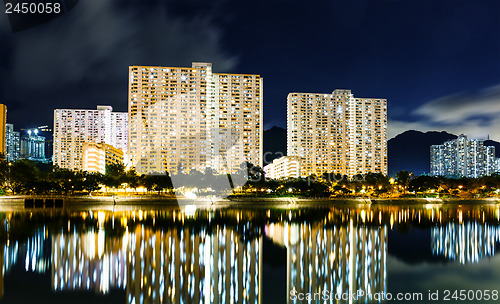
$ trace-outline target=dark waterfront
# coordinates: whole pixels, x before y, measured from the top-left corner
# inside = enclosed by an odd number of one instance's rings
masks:
[[[480,303],[498,303],[492,297],[500,288],[500,259],[496,253],[500,244],[500,206],[486,201],[465,205],[444,205],[431,202],[427,204],[397,205],[335,204],[318,207],[287,205],[271,208],[218,207],[200,208],[191,205],[176,207],[120,206],[29,209],[13,205],[1,208],[0,263],[1,267],[0,292],[2,303],[305,303],[289,299],[291,294],[329,291],[331,295],[351,294],[360,291],[373,294],[421,293],[424,299],[411,301],[387,301],[398,303],[442,303],[446,290],[473,290],[475,298],[489,294],[491,299]],[[339,303],[361,303],[370,302],[365,296],[357,300],[340,300]],[[439,292],[439,301],[428,301],[429,290]],[[450,294],[450,303],[456,303]],[[313,300],[309,303],[325,303]]]

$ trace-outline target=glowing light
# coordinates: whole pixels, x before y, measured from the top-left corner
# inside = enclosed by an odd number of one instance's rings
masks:
[[[105,213],[103,211],[99,211],[98,214],[97,219],[98,217],[98,220],[99,226],[103,226],[105,219]]]
[[[197,207],[194,205],[186,205],[184,212],[187,217],[194,217],[194,216],[196,212]]]
[[[189,199],[196,199],[197,197],[197,196],[193,191],[189,191],[185,193],[184,196]]]
[[[365,210],[361,210],[360,214],[361,216],[362,222],[364,223],[366,219],[366,214]]]

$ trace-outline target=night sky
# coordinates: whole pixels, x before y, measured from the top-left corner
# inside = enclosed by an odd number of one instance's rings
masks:
[[[112,105],[116,111],[127,111],[128,65],[191,66],[192,61],[213,62],[214,72],[254,73],[264,76],[264,129],[274,126],[286,127],[286,97],[289,92],[312,92],[329,93],[338,88],[351,89],[357,97],[388,98],[389,138],[409,129],[446,131],[466,134],[470,137],[500,139],[500,1],[462,0],[434,1],[352,1],[218,0],[146,1],[72,1],[78,3],[64,14],[46,23],[22,30],[22,23],[11,23],[3,8],[0,17],[0,102],[8,105],[8,122],[14,123],[16,129],[47,124],[52,126],[53,108],[94,108],[98,105]]]

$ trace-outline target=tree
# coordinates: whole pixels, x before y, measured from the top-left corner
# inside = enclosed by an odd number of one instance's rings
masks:
[[[0,185],[2,185],[2,187],[7,180],[8,182],[9,174],[9,163],[6,161],[5,156],[3,153],[0,153]]]
[[[400,185],[403,189],[403,194],[405,194],[409,184],[413,176],[413,173],[406,171],[400,171],[396,173],[396,180],[399,186]]]
[[[103,179],[103,175],[101,173],[97,172],[85,172],[85,175],[83,185],[84,189],[89,192],[96,191],[100,189],[102,187],[98,186],[102,183]]]
[[[128,185],[129,187],[134,189],[135,192],[136,190],[136,188],[139,187],[140,182],[140,178],[136,171],[135,172],[135,168],[131,168],[130,170],[125,173],[125,181]]]
[[[421,175],[416,177],[409,182],[409,189],[413,191],[425,192],[426,191],[433,189],[438,189],[439,185],[439,179],[436,177],[424,175]]]
[[[123,164],[108,164],[110,165],[106,165],[105,174],[103,178],[103,182],[105,186],[112,188],[118,188],[121,184],[125,182],[126,179],[125,174],[125,168]]]
[[[51,178],[56,188],[55,191],[63,191],[64,193],[68,193],[74,191],[77,183],[77,178],[83,178],[81,177],[77,177],[75,171],[65,168],[55,167],[51,175]]]
[[[31,161],[26,159],[22,159],[13,163],[11,167],[10,174],[10,182],[11,188],[14,193],[28,193],[33,191],[37,180],[39,175],[39,171],[35,164]]]

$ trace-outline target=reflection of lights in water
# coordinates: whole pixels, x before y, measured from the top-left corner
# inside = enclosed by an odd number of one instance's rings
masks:
[[[187,226],[162,231],[136,227],[135,233],[130,234],[128,247],[131,253],[128,260],[130,267],[127,276],[127,298],[129,303],[152,302],[160,301],[187,303],[258,303],[260,288],[260,259],[262,242],[260,238],[243,241],[234,228],[229,228],[218,226],[213,228],[212,232],[208,232],[205,228],[198,229]]]
[[[127,217],[122,217],[121,219],[121,223],[123,227],[127,227],[127,223],[128,223]]]
[[[104,229],[99,229],[97,236],[98,244],[98,256],[101,257],[103,256],[105,247],[105,234]]]
[[[365,210],[361,210],[360,214],[362,222],[364,223],[366,219],[366,214]]]
[[[25,268],[26,271],[36,272],[41,273],[45,273],[48,268],[49,264],[49,260],[44,256],[44,252],[50,245],[50,240],[46,236],[46,232],[45,228],[37,231],[34,236],[28,238],[26,243]],[[17,250],[17,241],[16,244],[16,252]]]
[[[81,235],[73,233],[71,234],[59,234],[53,236],[52,265],[54,273],[52,285],[54,291],[65,290],[93,290],[104,294],[108,293],[111,287],[120,288],[124,289],[126,284],[126,270],[127,266],[126,255],[126,249],[120,243],[124,238],[106,238],[104,230],[100,229],[97,234],[91,231]]]
[[[195,213],[196,213],[197,207],[194,205],[186,205],[184,211],[184,212],[187,217],[194,217]]]
[[[98,216],[97,214],[98,222],[98,223],[101,228],[104,224],[105,218],[106,216],[104,212],[102,211],[98,211]]]
[[[356,226],[351,219],[348,225],[340,225],[333,227],[325,227],[321,221],[313,224],[307,223],[271,223],[265,226],[265,235],[274,242],[287,248],[287,294],[294,289],[301,293],[314,292],[319,286],[324,290],[334,291],[340,294],[352,292],[361,289],[373,293],[386,291],[386,265],[387,243],[387,227],[372,227]]]
[[[214,214],[217,219],[217,211],[201,212],[193,205],[189,205],[178,211],[167,211],[165,215],[141,210],[113,213],[122,222],[118,226],[119,235],[103,229],[112,218],[108,211],[95,211],[77,212],[80,218],[86,217],[86,228],[84,232],[77,228],[79,221],[70,216],[71,230],[67,232],[65,219],[57,231],[41,233],[51,244],[44,254],[51,254],[53,273],[52,289],[57,290],[92,290],[98,293],[107,293],[114,288],[126,290],[127,303],[171,301],[219,303],[233,299],[235,303],[241,303],[243,299],[254,299],[258,297],[259,290],[260,237],[241,238],[242,231],[252,231],[251,213],[239,210],[230,212],[231,219],[244,224],[229,228],[214,225],[212,230],[197,226],[193,227],[190,221],[181,226],[179,220],[196,214],[201,219],[209,220]],[[456,260],[464,259],[470,261],[494,254],[495,244],[488,241],[488,236],[496,235],[498,241],[498,227],[480,223],[496,220],[500,210],[497,206],[485,209],[467,206],[460,208],[437,208],[425,205],[416,208],[372,205],[369,210],[331,209],[323,220],[289,223],[287,219],[292,218],[301,219],[300,210],[286,209],[279,210],[261,209],[261,218],[269,223],[265,227],[265,234],[274,242],[286,247],[289,285],[303,291],[312,286],[343,292],[358,288],[374,292],[385,288],[385,264],[387,229],[379,224],[398,223],[410,221],[416,222],[421,219],[427,223],[433,217],[444,223],[454,220],[456,224],[450,224],[434,234],[434,255],[446,251],[449,259],[453,250],[463,250],[454,254]],[[41,259],[31,251],[27,256],[22,248],[18,262],[26,264],[28,271],[41,271]],[[459,216],[465,224],[472,218],[478,222],[466,229],[457,224]],[[152,219],[157,218],[157,224],[152,229],[150,221],[144,221],[148,215]],[[9,252],[17,247],[17,242],[10,240]],[[470,241],[452,243],[453,237]],[[162,228],[166,220],[177,224]],[[362,221],[378,225],[360,225]],[[448,238],[441,237],[442,233],[448,234]],[[136,216],[143,221],[137,223]],[[29,249],[41,248],[36,245]],[[277,222],[282,216],[282,223]],[[444,250],[446,242],[450,243]]]
[[[440,255],[452,260],[460,262],[462,264],[479,262],[483,258],[489,256],[493,256],[495,253],[496,242],[500,242],[500,227],[476,222],[469,222],[465,223],[451,223],[438,227],[431,228],[431,246],[433,255]]]

